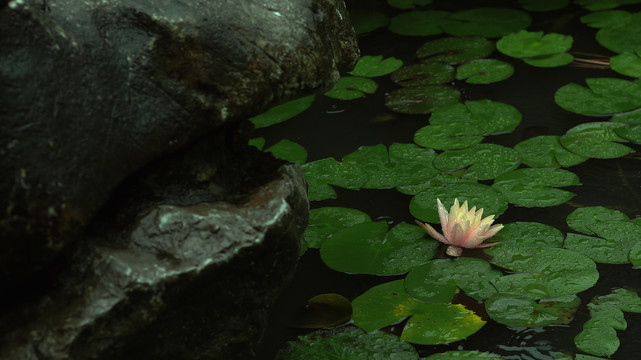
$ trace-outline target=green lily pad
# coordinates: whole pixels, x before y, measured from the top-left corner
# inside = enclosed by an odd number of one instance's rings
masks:
[[[546,68],[556,67],[568,65],[574,61],[574,56],[568,53],[562,53],[551,55],[524,59],[525,63],[532,66]]]
[[[570,0],[519,0],[519,3],[523,9],[530,11],[537,11],[541,12],[557,10],[561,9],[570,4]]]
[[[436,205],[437,198],[441,200],[448,210],[452,205],[456,197],[460,203],[467,200],[471,207],[476,205],[477,209],[484,208],[484,215],[500,215],[507,209],[508,205],[506,198],[498,191],[489,186],[475,183],[462,182],[460,183],[447,183],[440,186],[428,187],[425,188],[411,199],[409,207],[411,215],[416,218],[425,222],[436,223],[440,222]]]
[[[502,324],[515,327],[521,327],[530,328],[542,326],[559,325],[568,324],[574,319],[574,315],[581,302],[579,298],[575,295],[568,295],[556,298],[542,300],[538,302],[528,297],[516,295],[502,295],[485,301],[485,308],[489,316],[494,320]]]
[[[425,11],[413,11],[399,14],[391,19],[388,29],[393,32],[400,35],[417,36],[425,36],[436,35],[442,33],[440,25],[450,22],[449,18],[450,13],[446,11],[427,10]]]
[[[557,54],[565,52],[571,48],[573,40],[572,36],[553,33],[544,34],[542,31],[536,32],[531,32],[524,30],[518,32],[506,35],[499,39],[496,44],[497,50],[506,55],[517,58],[530,58]]]
[[[641,225],[631,221],[597,221],[588,225],[588,228],[601,238],[584,235],[574,234],[568,233],[565,243],[565,248],[581,253],[591,258],[596,262],[615,264],[625,264],[629,262],[629,254],[631,250],[641,238]]]
[[[456,74],[456,78],[460,80],[465,78],[467,83],[474,84],[487,84],[501,81],[510,77],[514,72],[514,68],[510,64],[494,59],[476,59],[461,65],[457,69]]]
[[[333,293],[328,293],[315,296],[309,299],[305,307],[297,310],[293,321],[287,325],[292,327],[308,329],[315,329],[332,327],[342,325],[350,321],[352,312],[351,302],[342,295]]]
[[[636,267],[641,267],[641,242],[637,242],[631,249],[629,255],[629,259],[633,266]]]
[[[414,142],[419,145],[428,148],[443,150],[450,149],[459,149],[469,147],[477,144],[484,140],[483,130],[473,125],[462,123],[453,123],[434,124],[426,126],[418,130],[414,136]]]
[[[513,149],[494,144],[480,144],[473,147],[460,150],[452,150],[443,152],[436,156],[433,163],[436,168],[442,171],[448,172],[468,167],[463,174],[461,178],[475,180],[488,180],[516,169],[520,163],[520,158],[517,152]]]
[[[576,231],[577,231],[587,234],[594,234],[596,231],[591,228],[596,223],[613,221],[617,222],[630,220],[627,215],[617,210],[609,209],[599,206],[594,206],[592,207],[587,207],[579,208],[575,210],[567,216],[566,221],[569,227]]]
[[[639,109],[628,112],[614,115],[610,120],[612,122],[624,123],[631,124],[641,124],[641,109]]]
[[[588,88],[572,83],[564,86],[558,89],[555,94],[555,100],[558,105],[568,111],[584,115],[606,115],[625,112],[641,107],[641,84],[621,79],[611,78],[588,78],[586,81]]]
[[[494,52],[495,46],[493,42],[481,37],[472,36],[468,37],[448,37],[430,41],[422,45],[416,52],[417,57],[421,58],[425,61],[434,62],[442,62],[450,64],[459,64],[473,60],[487,57]]]
[[[277,124],[290,119],[299,114],[310,107],[316,97],[312,95],[294,100],[278,105],[263,113],[249,119],[254,125],[257,128],[265,127],[271,125]]]
[[[460,351],[448,351],[447,352],[434,354],[424,359],[425,360],[503,360],[503,358],[497,355],[489,353],[477,351]]]
[[[627,141],[616,134],[615,128],[626,127],[626,124],[609,122],[593,122],[579,125],[567,131],[560,139],[561,144],[567,149],[572,152],[579,155],[592,158],[607,159],[621,157],[633,152],[633,148],[617,143]]]
[[[581,163],[588,159],[587,157],[575,154],[569,151],[562,146],[560,142],[560,136],[538,136],[520,142],[513,147],[520,155],[523,163],[531,167],[556,168],[573,166]]]
[[[388,5],[392,7],[405,10],[415,8],[413,7],[420,6],[424,6],[432,3],[432,0],[387,0]]]
[[[610,9],[615,8],[621,5],[628,4],[632,4],[639,3],[639,0],[575,0],[575,3],[582,6],[590,11],[594,11]]]
[[[446,83],[454,79],[455,70],[452,66],[444,63],[435,62],[423,63],[415,64],[403,67],[391,74],[391,80],[402,86],[416,86],[440,84]]]
[[[301,165],[305,163],[307,159],[307,153],[306,149],[299,144],[286,139],[283,139],[265,150],[266,152],[270,152],[277,158],[281,159]]]
[[[401,335],[401,340],[417,344],[428,345],[444,344],[461,340],[481,329],[485,323],[480,317],[460,304],[428,304],[415,300],[406,293],[403,284],[403,280],[397,280],[373,287],[352,301],[352,305],[354,310],[353,317],[354,324],[368,332],[393,324],[405,318],[410,317]]]
[[[354,225],[336,232],[322,243],[320,250],[321,257],[327,266],[337,271],[362,274],[386,275],[403,274],[413,267],[426,263],[435,255],[438,244],[435,240],[426,238],[425,233],[420,227],[403,223],[396,226],[389,231],[386,222],[369,222]]]
[[[383,56],[362,56],[357,63],[354,68],[349,74],[354,76],[369,77],[376,77],[389,74],[399,69],[403,65],[402,61],[393,57],[387,58],[383,60]]]
[[[419,355],[411,344],[401,341],[397,336],[383,332],[366,333],[360,329],[348,326],[327,330],[320,330],[304,336],[299,336],[297,340],[288,342],[286,346],[277,353],[275,360],[332,360],[339,359],[362,360],[386,360],[392,358],[396,360],[419,360]]]
[[[621,137],[626,140],[639,144],[641,143],[641,124],[636,124],[634,125],[630,125],[626,126],[618,127],[614,129],[617,135]]]
[[[605,11],[601,11],[593,12],[583,16],[580,18],[581,22],[587,25],[594,28],[600,28],[616,26],[624,23],[630,20],[632,15],[630,12],[622,10],[607,10]]]
[[[378,86],[374,80],[367,78],[359,77],[345,76],[340,78],[331,90],[325,93],[326,96],[338,99],[347,100],[355,99],[364,97],[366,92],[368,94],[373,94],[376,90]]]
[[[499,293],[525,296],[534,299],[546,299],[575,294],[594,286],[599,276],[595,263],[589,258],[579,253],[559,248],[521,247],[506,247],[498,246],[493,252],[494,256],[491,261],[495,265],[518,273],[502,276],[493,282]]]
[[[441,107],[449,105],[458,102],[461,93],[454,87],[442,85],[424,85],[420,86],[405,87],[395,90],[386,95],[385,100],[385,104],[390,110],[401,113],[408,114],[427,114]]]
[[[335,198],[337,194],[329,184],[338,186],[349,189],[358,189],[369,180],[369,175],[363,171],[349,164],[338,162],[332,158],[328,158],[304,164],[302,167],[304,176],[308,184],[308,199],[312,201]]]
[[[404,286],[408,294],[414,298],[426,303],[451,303],[453,296],[457,293],[459,288],[469,296],[478,301],[483,300],[498,294],[490,282],[503,275],[500,271],[492,268],[489,263],[478,259],[470,258],[457,258],[453,260],[445,259],[438,259],[432,260],[423,265],[412,268],[405,278]]]
[[[308,225],[305,230],[301,245],[301,255],[308,248],[319,248],[323,241],[336,232],[360,223],[371,222],[370,218],[367,214],[355,209],[340,207],[323,207],[310,210]]]
[[[438,109],[433,112],[430,118],[430,124],[442,124],[461,123],[467,126],[472,126],[482,128],[485,134],[495,134],[511,132],[520,124],[522,116],[520,112],[514,107],[508,104],[507,104],[486,99],[477,101],[466,101],[464,104],[458,103],[443,107]]]
[[[349,13],[350,19],[353,25],[356,34],[363,34],[368,33],[380,28],[388,26],[390,20],[386,15],[378,11],[373,10],[359,9],[350,9]]]
[[[265,138],[261,137],[257,138],[253,138],[248,141],[248,145],[253,146],[259,149],[260,150],[262,150],[266,142]]]
[[[641,13],[635,13],[629,16],[628,21],[613,26],[601,28],[596,34],[596,38],[599,43],[606,48],[616,53],[635,52],[641,50]]]
[[[641,56],[640,58],[641,51],[638,51],[634,53],[624,53],[610,58],[610,67],[615,71],[620,74],[632,77],[641,77]]]
[[[343,157],[342,161],[360,169],[363,172],[368,175],[368,180],[361,186],[364,188],[383,188],[407,185],[419,183],[430,179],[440,173],[431,164],[436,155],[432,149],[425,149],[412,144],[393,143],[389,148],[389,153],[385,146],[381,144],[373,146],[362,146],[354,152]]]
[[[486,7],[462,11],[451,15],[449,19],[453,21],[440,24],[444,31],[451,35],[458,36],[463,36],[476,35],[490,38],[494,37],[498,37],[527,28],[531,22],[530,16],[525,12],[518,10],[506,8],[498,8]]]
[[[557,229],[549,225],[535,222],[516,222],[504,224],[504,228],[500,230],[497,234],[492,237],[492,241],[501,242],[501,246],[496,246],[484,249],[485,252],[491,255],[499,248],[513,248],[511,251],[516,252],[518,248],[527,247],[558,248],[562,248],[564,243],[564,235]],[[500,252],[506,251],[506,249],[502,249]]]
[[[531,207],[544,207],[555,206],[567,202],[576,195],[566,190],[557,189],[556,187],[576,185],[580,184],[579,179],[575,174],[565,170],[549,168],[523,168],[497,176],[492,186],[503,193],[510,203],[522,206]]]

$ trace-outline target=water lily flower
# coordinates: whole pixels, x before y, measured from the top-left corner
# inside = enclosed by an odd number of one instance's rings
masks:
[[[491,226],[494,221],[494,214],[481,219],[483,211],[482,208],[477,211],[475,206],[470,211],[466,200],[461,207],[457,198],[454,203],[449,212],[437,198],[438,211],[442,228],[443,235],[437,232],[433,227],[426,223],[415,222],[420,226],[432,237],[437,240],[448,245],[446,253],[451,256],[460,256],[464,248],[483,248],[498,245],[500,242],[486,243],[482,242],[493,236],[504,227],[501,223]]]

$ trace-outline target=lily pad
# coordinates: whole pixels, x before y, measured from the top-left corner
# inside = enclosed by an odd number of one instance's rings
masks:
[[[432,0],[387,0],[388,5],[392,7],[405,10],[415,8],[413,7],[420,6],[424,6],[432,3]]]
[[[503,194],[489,186],[481,184],[463,182],[458,183],[442,184],[441,186],[427,187],[411,199],[409,207],[411,215],[416,218],[425,222],[436,223],[440,222],[436,205],[437,198],[441,200],[446,208],[451,207],[456,197],[461,203],[467,200],[471,206],[476,206],[478,210],[483,207],[485,215],[500,215],[507,209],[508,204]]]
[[[337,271],[362,274],[386,275],[403,274],[413,267],[426,263],[435,255],[438,244],[435,240],[426,238],[425,233],[420,227],[403,223],[396,226],[389,231],[386,222],[368,222],[354,225],[334,233],[322,243],[320,250],[321,257],[327,266]]]
[[[614,78],[589,78],[585,80],[588,88],[572,83],[564,86],[558,89],[555,94],[555,100],[558,105],[568,111],[584,115],[607,115],[629,111],[641,107],[641,84],[635,82]]]
[[[453,260],[445,259],[438,259],[432,260],[423,265],[412,268],[405,279],[404,285],[407,292],[414,298],[426,303],[451,303],[453,296],[457,293],[459,288],[475,300],[480,301],[496,295],[496,289],[492,286],[491,281],[503,275],[500,271],[492,268],[489,263],[478,259],[470,258],[457,258]]]
[[[371,222],[370,216],[356,209],[340,207],[323,207],[310,210],[308,225],[306,228],[301,245],[301,253],[304,253],[307,248],[319,248],[323,241],[336,232],[360,223]]]
[[[536,32],[530,32],[522,29],[521,31],[503,36],[496,44],[497,50],[506,55],[517,58],[530,58],[557,54],[565,52],[571,48],[573,40],[572,36],[553,33],[544,34],[542,31]]]
[[[629,254],[631,250],[641,238],[641,225],[631,221],[598,221],[589,225],[588,228],[601,238],[568,233],[565,243],[566,248],[583,254],[591,258],[596,262],[615,264],[625,264],[629,262]]]
[[[500,8],[486,7],[467,10],[455,13],[450,16],[450,20],[456,20],[440,24],[444,31],[451,35],[458,36],[463,36],[476,35],[490,38],[494,37],[498,37],[527,28],[531,22],[530,16],[525,12],[518,10],[506,8]]]
[[[532,66],[546,68],[564,66],[569,64],[574,61],[574,56],[568,53],[562,53],[558,54],[524,59],[525,63]]]
[[[347,100],[355,99],[364,97],[366,92],[368,94],[373,94],[376,90],[378,86],[374,80],[368,78],[360,77],[345,76],[340,78],[331,90],[325,93],[326,96],[338,99]]]
[[[401,113],[408,114],[427,114],[441,107],[449,105],[458,102],[461,93],[454,87],[442,85],[426,85],[420,86],[405,87],[395,90],[386,95],[385,100],[385,104],[390,110]]]
[[[641,109],[637,109],[629,112],[617,114],[613,116],[610,120],[612,122],[624,123],[631,124],[641,124]]]
[[[467,351],[463,350],[461,351],[455,350],[457,351],[446,351],[448,352],[434,354],[424,359],[425,360],[503,360],[503,358],[497,355],[489,353],[477,351]]]
[[[519,3],[523,9],[530,11],[537,11],[541,12],[557,10],[561,9],[570,4],[570,0],[519,0]]]
[[[575,0],[575,3],[582,6],[587,9],[591,11],[610,9],[615,8],[621,5],[628,4],[632,4],[639,3],[639,0]]]
[[[450,64],[459,64],[473,60],[487,57],[494,52],[495,46],[493,42],[482,37],[472,36],[467,37],[448,37],[430,41],[422,45],[416,52],[417,57],[421,58],[425,61],[434,62],[442,62]]]
[[[627,215],[617,210],[609,209],[599,206],[595,206],[591,207],[587,207],[579,208],[575,210],[567,216],[566,221],[569,227],[576,231],[577,231],[587,234],[594,234],[595,232],[592,227],[595,224],[602,222],[616,221],[616,222],[629,220]]]
[[[536,301],[528,297],[516,295],[502,295],[490,299],[485,302],[485,308],[489,316],[494,320],[502,324],[515,327],[533,328],[533,327],[568,324],[574,319],[574,315],[581,302],[579,298],[575,295],[568,295],[556,298]]]
[[[393,17],[390,22],[388,29],[393,32],[400,35],[417,36],[425,36],[436,35],[442,33],[440,25],[445,24],[451,21],[449,19],[450,13],[446,11],[427,10],[423,11],[413,11],[399,14]]]
[[[531,207],[544,207],[555,206],[567,202],[576,195],[574,193],[556,188],[557,187],[576,185],[580,184],[579,179],[575,174],[565,170],[549,168],[523,168],[497,176],[492,186],[503,193],[510,203],[522,206]]]
[[[262,150],[266,142],[265,138],[261,137],[257,137],[259,138],[253,138],[248,141],[248,145],[253,146],[259,149],[260,150]]]
[[[494,144],[480,144],[473,147],[460,150],[451,150],[440,153],[434,160],[434,166],[442,171],[448,172],[468,167],[467,169],[461,178],[475,180],[488,180],[516,169],[520,163],[520,158],[517,152],[513,149]]]
[[[591,27],[596,28],[601,28],[608,27],[617,26],[626,22],[630,20],[632,15],[630,12],[622,10],[608,10],[602,11],[593,12],[583,16],[580,18],[581,22]]]
[[[391,80],[402,86],[416,86],[440,84],[446,83],[454,79],[455,70],[452,66],[444,63],[434,62],[427,63],[423,63],[415,64],[403,67],[391,74]]]
[[[635,13],[629,16],[628,21],[612,26],[602,28],[597,32],[596,37],[597,40],[601,45],[610,50],[617,53],[634,52],[641,50],[641,13]]]
[[[494,59],[476,59],[461,65],[457,69],[456,74],[456,78],[460,80],[465,78],[467,83],[474,84],[487,84],[501,81],[510,77],[514,72],[514,68],[510,64]]]
[[[607,159],[621,157],[633,152],[633,149],[617,142],[625,142],[626,140],[617,135],[615,129],[627,126],[621,123],[605,122],[593,122],[579,125],[567,131],[560,139],[561,144],[567,149],[572,152],[579,155],[592,158]]]
[[[588,159],[588,157],[582,156],[569,151],[562,146],[560,142],[560,136],[538,136],[520,142],[513,147],[520,155],[523,163],[531,167],[553,168],[568,167],[576,165],[581,163]]]
[[[346,323],[351,320],[352,309],[350,301],[340,294],[330,293],[315,296],[309,299],[306,306],[296,311],[293,322],[287,325],[298,328],[311,329],[327,328],[341,325]]]
[[[343,157],[342,161],[358,169],[368,175],[368,180],[361,186],[364,188],[383,188],[400,186],[414,184],[428,180],[436,175],[440,172],[434,167],[431,164],[436,155],[432,149],[425,149],[412,144],[393,143],[389,148],[389,153],[385,146],[381,144],[373,146],[362,146],[354,152]]]
[[[614,129],[617,135],[621,136],[624,139],[641,145],[641,124],[636,124],[634,125],[630,125],[626,126],[618,127]]]
[[[430,124],[440,124],[461,123],[467,126],[472,126],[482,128],[485,134],[495,134],[511,132],[520,124],[522,116],[520,112],[514,107],[508,104],[485,99],[477,101],[466,101],[464,104],[458,103],[437,109],[432,114],[430,118]]]
[[[302,165],[306,162],[307,158],[307,153],[306,149],[299,144],[286,139],[283,139],[265,150],[266,152],[270,152],[277,158]]]
[[[312,201],[335,198],[337,194],[329,184],[335,185],[349,189],[358,189],[369,180],[369,175],[363,171],[349,164],[338,162],[332,158],[328,158],[304,164],[302,167],[304,176],[308,183],[308,199]]]
[[[376,77],[389,74],[399,69],[403,65],[402,61],[393,57],[387,58],[383,60],[383,56],[362,56],[359,60],[352,71],[348,73],[354,76],[369,77]]]
[[[629,259],[633,266],[636,267],[641,267],[641,242],[637,242],[631,249],[629,255]]]
[[[405,318],[410,317],[401,335],[401,340],[417,344],[428,345],[444,344],[461,340],[481,329],[485,323],[480,317],[460,304],[426,304],[414,299],[406,293],[403,284],[403,280],[397,280],[373,287],[352,301],[352,305],[354,309],[353,318],[354,324],[366,331],[370,332],[395,323]]]
[[[385,360],[393,358],[397,360],[419,360],[419,355],[411,344],[401,341],[397,336],[383,332],[367,333],[355,327],[348,326],[329,330],[323,330],[299,337],[296,341],[289,342],[276,356],[275,360],[332,360],[339,359],[362,360]]]
[[[452,149],[459,149],[469,147],[477,144],[483,141],[484,130],[473,125],[453,122],[453,123],[434,124],[426,126],[418,130],[414,136],[414,142],[419,145],[428,148],[443,150]]]
[[[504,224],[504,228],[500,230],[497,234],[492,237],[492,241],[501,242],[501,246],[496,246],[484,249],[485,252],[491,255],[500,247],[503,248],[508,247],[513,249],[514,253],[520,247],[562,248],[564,243],[564,235],[557,229],[549,225],[535,222],[516,222]],[[506,251],[504,248],[500,252]]]
[[[494,256],[491,261],[494,265],[517,272],[497,279],[493,282],[499,293],[525,296],[534,299],[546,299],[575,294],[590,288],[594,286],[599,276],[595,263],[589,258],[579,253],[559,248],[521,247],[517,248],[499,246],[493,252]]]
[[[254,125],[257,128],[265,127],[271,125],[277,124],[290,119],[309,108],[315,99],[315,95],[311,95],[294,100],[278,105],[263,113],[249,119]]]
[[[356,34],[363,34],[368,33],[380,28],[388,26],[390,20],[386,15],[378,11],[373,10],[359,9],[350,9],[349,13],[350,19],[352,23]]]

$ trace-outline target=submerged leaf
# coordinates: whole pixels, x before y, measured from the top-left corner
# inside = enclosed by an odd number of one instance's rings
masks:
[[[422,45],[416,52],[417,57],[421,58],[425,61],[434,62],[442,62],[450,64],[458,64],[470,61],[476,59],[484,58],[490,55],[495,49],[494,43],[482,37],[471,36],[469,37],[449,37],[433,40]]]
[[[525,12],[518,10],[506,8],[500,8],[486,7],[467,10],[455,13],[450,18],[450,20],[456,20],[441,24],[441,26],[449,35],[462,36],[477,35],[492,38],[515,32],[528,27],[531,22],[530,16]]]
[[[395,90],[386,95],[385,100],[385,104],[390,110],[401,113],[408,114],[427,114],[441,107],[456,103],[460,97],[460,92],[454,87],[442,85],[424,85],[420,86],[405,87]]]
[[[435,62],[428,63],[423,63],[415,64],[403,67],[391,74],[391,80],[402,86],[416,86],[440,84],[448,82],[454,79],[454,68],[448,64]]]
[[[316,96],[312,95],[310,96],[304,97],[278,105],[263,113],[248,119],[253,123],[256,128],[266,127],[267,126],[276,124],[290,119],[302,112],[310,107]]]
[[[294,322],[288,325],[298,328],[314,329],[338,326],[347,323],[351,318],[352,311],[351,302],[342,295],[332,293],[316,295],[309,299],[307,306],[296,311]]]
[[[625,23],[631,19],[631,15],[628,11],[620,10],[608,10],[606,11],[601,11],[593,12],[583,16],[580,18],[581,22],[591,27],[596,28],[601,28],[615,26]]]
[[[368,78],[348,76],[345,76],[340,78],[331,90],[325,93],[326,96],[338,99],[347,100],[355,99],[364,97],[366,92],[368,94],[373,94],[376,90],[378,86],[374,80]]]
[[[551,11],[561,9],[567,6],[570,2],[570,0],[519,0],[519,3],[523,9],[531,11]]]

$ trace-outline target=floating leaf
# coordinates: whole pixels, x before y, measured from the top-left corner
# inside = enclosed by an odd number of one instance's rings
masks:
[[[417,56],[425,61],[434,62],[442,62],[450,64],[458,64],[470,61],[476,59],[484,58],[490,55],[495,49],[494,43],[482,37],[470,36],[472,37],[449,37],[433,40],[422,45],[416,52]]]
[[[545,299],[575,294],[594,286],[599,276],[595,263],[584,255],[571,251],[557,248],[523,247],[506,247],[498,246],[493,252],[494,256],[491,262],[499,267],[518,272],[495,279],[494,284],[500,293],[526,296],[535,299]]]
[[[371,222],[370,218],[367,214],[355,209],[340,207],[323,207],[310,210],[308,225],[306,228],[301,245],[301,253],[304,253],[307,248],[319,248],[323,241],[336,232],[343,229],[360,223]]]
[[[625,23],[631,19],[631,15],[628,11],[620,10],[610,10],[606,11],[601,11],[590,13],[581,17],[580,19],[582,23],[594,28],[601,28],[615,26]]]
[[[305,163],[307,159],[307,152],[304,147],[299,144],[286,139],[283,139],[265,150],[266,152],[270,152],[277,158],[281,159],[301,165]]]
[[[632,110],[641,107],[641,84],[621,79],[611,78],[589,78],[585,80],[588,88],[572,83],[564,86],[558,89],[555,94],[555,100],[557,104],[566,110],[583,115],[605,115],[624,112]]]
[[[635,13],[630,15],[628,20],[613,26],[601,28],[596,34],[596,38],[599,43],[606,48],[616,53],[635,52],[641,50],[641,13]]]
[[[531,167],[548,167],[552,168],[567,167],[573,166],[583,162],[589,158],[575,154],[569,151],[562,146],[559,140],[561,136],[538,136],[523,141],[515,145],[514,148],[520,155],[523,163]]]
[[[631,124],[641,124],[641,109],[639,109],[628,112],[614,115],[610,120],[612,122],[624,123]]]
[[[634,125],[630,125],[626,126],[618,127],[614,129],[617,135],[618,135],[624,139],[636,143],[641,143],[641,124],[636,124]]]
[[[634,53],[624,53],[610,58],[610,67],[615,71],[623,75],[634,77],[641,77],[641,58],[639,55],[641,51],[638,51]]]
[[[340,78],[331,90],[325,93],[326,96],[338,99],[347,100],[355,99],[364,97],[365,93],[372,94],[375,92],[378,86],[374,80],[367,78],[359,77],[345,76]]]
[[[627,215],[617,210],[609,209],[599,206],[595,206],[591,207],[587,207],[579,208],[575,210],[567,216],[566,221],[569,227],[576,231],[588,234],[592,234],[596,232],[591,228],[596,223],[612,221],[625,221],[629,220]]]
[[[384,14],[378,11],[361,9],[350,9],[349,13],[350,19],[353,25],[356,34],[362,34],[370,32],[375,30],[379,28],[386,27],[389,23],[389,18]]]
[[[414,142],[419,145],[427,148],[443,150],[452,149],[459,149],[469,147],[477,144],[484,140],[484,131],[476,126],[468,124],[454,123],[435,124],[426,126],[418,130],[414,136]]]
[[[352,71],[348,73],[355,76],[370,77],[376,77],[389,74],[397,70],[403,65],[402,61],[393,57],[387,58],[383,60],[383,56],[362,56],[359,60]]]
[[[508,203],[504,196],[498,191],[489,186],[481,184],[461,182],[457,183],[442,184],[442,186],[426,187],[419,193],[412,198],[409,206],[411,215],[416,218],[425,222],[438,223],[439,219],[436,203],[438,197],[448,209],[452,206],[455,198],[462,202],[467,200],[469,204],[478,208],[483,208],[486,215],[499,215],[507,209]]]
[[[542,12],[547,11],[551,11],[561,9],[567,6],[570,2],[570,0],[519,0],[519,3],[523,9],[531,11],[540,11]]]
[[[531,22],[530,16],[526,13],[515,9],[485,7],[487,8],[479,8],[457,12],[450,17],[450,20],[457,20],[440,24],[444,31],[451,35],[460,36],[477,35],[491,38],[498,37],[527,28]]]
[[[575,3],[582,6],[587,9],[591,11],[603,10],[608,9],[615,8],[621,5],[626,4],[631,4],[638,3],[640,0],[575,0]]]
[[[446,151],[438,155],[434,160],[434,166],[439,169],[446,172],[452,171],[468,167],[461,178],[476,180],[487,180],[492,179],[502,174],[516,169],[520,163],[520,158],[517,152],[513,149],[494,144],[480,144],[473,147],[460,150],[454,150]]]
[[[403,67],[391,74],[391,80],[402,86],[416,86],[440,84],[448,82],[454,79],[454,68],[448,64],[435,62],[428,63],[423,63],[415,64]]]
[[[265,138],[261,137],[257,137],[259,138],[253,138],[249,140],[248,145],[253,146],[259,149],[260,150],[262,150],[266,142]]]
[[[353,318],[354,324],[368,332],[390,325],[410,316],[401,336],[401,340],[424,345],[445,344],[463,339],[479,330],[486,323],[481,318],[460,304],[426,304],[413,299],[404,291],[403,280],[397,280],[373,287],[352,301],[352,305],[354,309]]]
[[[563,66],[571,63],[574,61],[574,57],[568,53],[561,53],[557,54],[539,57],[524,59],[525,63],[532,66],[546,68]]]
[[[549,225],[535,222],[516,222],[504,224],[504,228],[492,237],[492,241],[501,242],[501,245],[484,249],[485,252],[491,255],[500,247],[505,248],[505,247],[514,248],[510,251],[516,252],[518,247],[562,248],[564,243],[564,235],[557,229]],[[500,252],[506,251],[504,248]]]
[[[508,104],[493,101],[486,99],[477,101],[467,101],[463,104],[459,103],[454,104],[440,108],[434,111],[430,118],[430,124],[440,124],[461,123],[482,128],[485,134],[494,134],[510,132],[514,130],[521,120],[521,113],[514,107]]]
[[[633,266],[636,267],[641,267],[641,242],[637,242],[631,249],[629,255],[629,259]]]
[[[249,119],[254,125],[257,128],[265,127],[271,125],[277,124],[290,119],[299,114],[310,107],[316,96],[312,95],[310,96],[304,97],[278,105],[263,113]]]
[[[335,185],[349,189],[358,189],[368,180],[369,176],[361,170],[349,164],[338,162],[332,158],[327,158],[305,164],[302,167],[305,178],[308,183],[308,199],[311,201],[327,199],[336,197],[336,193],[329,184]]]
[[[574,193],[556,188],[556,187],[576,185],[580,184],[579,179],[576,175],[566,170],[547,168],[523,168],[497,176],[492,186],[503,193],[510,203],[522,206],[531,207],[542,207],[555,206],[566,202],[576,195]]]
[[[425,149],[412,144],[393,143],[389,148],[389,154],[386,147],[381,144],[373,146],[363,146],[354,152],[343,157],[342,161],[360,169],[363,172],[368,175],[368,180],[361,186],[364,188],[381,188],[401,186],[419,183],[430,179],[440,173],[431,164],[436,155],[432,149]]]
[[[410,114],[427,114],[441,107],[456,103],[460,97],[460,92],[453,87],[442,85],[423,85],[425,86],[406,87],[395,90],[386,95],[385,100],[385,104],[390,110],[401,113]]]
[[[336,232],[322,243],[320,250],[321,257],[327,266],[337,271],[352,273],[382,275],[403,274],[411,268],[426,263],[436,254],[437,242],[426,237],[424,231],[418,226],[401,223],[387,232],[387,224],[383,222],[370,222],[355,225]]]
[[[565,248],[581,253],[600,263],[621,264],[625,264],[629,262],[629,253],[641,237],[641,225],[635,223],[630,221],[598,221],[588,225],[588,228],[601,238],[583,235],[568,233],[565,243]]]
[[[438,259],[432,260],[423,265],[412,268],[405,279],[404,285],[407,292],[415,299],[428,303],[450,303],[458,288],[462,290],[469,296],[479,301],[496,295],[496,291],[490,282],[502,275],[500,271],[492,268],[489,263],[478,259],[470,258],[457,258],[453,260],[445,259]]]
[[[318,331],[304,336],[299,336],[296,341],[290,341],[276,356],[275,360],[334,360],[339,359],[362,360],[386,360],[390,359],[401,360],[419,360],[419,355],[411,344],[399,340],[398,336],[383,332],[366,333],[356,327],[347,326],[334,329]]]
[[[477,351],[446,351],[448,352],[434,354],[423,359],[426,360],[503,360],[503,358],[499,356],[494,354]]]
[[[523,327],[530,328],[544,326],[568,324],[573,320],[576,311],[581,301],[576,295],[568,295],[552,299],[545,299],[538,302],[528,297],[516,295],[501,295],[485,302],[485,307],[488,314],[492,319],[502,324],[515,327]]]
[[[388,27],[390,31],[400,35],[419,36],[427,36],[440,34],[442,31],[440,25],[450,22],[449,17],[450,13],[445,11],[428,10],[424,11],[413,11],[399,14],[391,19]]]
[[[581,124],[567,131],[560,139],[561,144],[567,149],[572,152],[579,155],[592,158],[606,159],[622,157],[635,151],[632,148],[618,143],[627,141],[616,134],[615,128],[626,127],[626,124],[609,122],[593,122]]]
[[[531,32],[524,30],[518,32],[506,35],[497,41],[496,46],[499,51],[506,55],[517,58],[528,58],[552,55],[565,52],[571,48],[573,40],[572,36],[553,33],[544,34],[542,31],[536,32]]]
[[[316,295],[309,299],[307,304],[304,308],[296,310],[294,322],[288,325],[298,328],[315,329],[321,328],[332,327],[344,324],[350,321],[352,312],[351,302],[341,295],[332,293]]]
[[[416,6],[424,6],[432,3],[432,0],[387,0],[387,3],[391,6],[396,8],[405,10],[413,8]]]
[[[476,59],[461,65],[457,69],[456,74],[456,78],[460,80],[465,78],[467,83],[474,84],[487,84],[501,81],[510,77],[514,72],[514,68],[510,64],[494,59]]]

